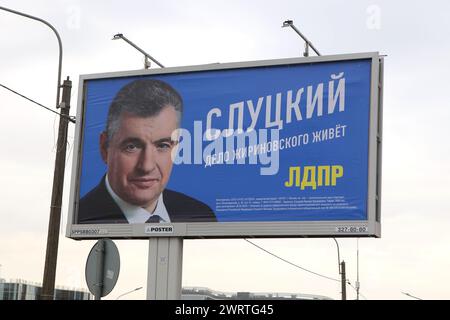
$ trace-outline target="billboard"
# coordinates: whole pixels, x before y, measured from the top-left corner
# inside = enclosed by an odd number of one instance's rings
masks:
[[[176,236],[189,238],[254,237],[301,237],[380,236],[382,79],[383,59],[376,53],[353,54],[195,66],[86,75],[80,77],[76,133],[67,236],[75,239],[110,238],[147,238],[157,236]]]

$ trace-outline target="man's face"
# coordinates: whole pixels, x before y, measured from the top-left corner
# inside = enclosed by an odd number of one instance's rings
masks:
[[[115,193],[126,202],[145,208],[153,209],[159,196],[164,189],[169,179],[172,168],[171,152],[176,142],[171,140],[172,132],[177,129],[177,113],[173,107],[167,106],[157,116],[143,118],[127,113],[121,114],[119,128],[107,145],[106,133],[102,134],[100,140],[102,157],[108,166],[108,180]]]

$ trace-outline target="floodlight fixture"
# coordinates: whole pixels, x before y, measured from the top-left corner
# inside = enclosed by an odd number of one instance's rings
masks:
[[[114,35],[112,39],[113,40],[121,39],[123,36],[123,34],[119,33],[118,33]]]

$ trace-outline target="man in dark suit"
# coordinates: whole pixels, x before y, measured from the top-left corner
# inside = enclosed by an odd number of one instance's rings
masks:
[[[110,106],[105,131],[100,134],[100,148],[102,158],[108,167],[107,173],[97,186],[80,199],[78,210],[78,223],[83,224],[112,223],[147,223],[170,222],[206,222],[217,221],[213,211],[205,204],[181,193],[165,189],[173,167],[172,154],[178,143],[178,137],[176,133],[181,121],[182,109],[182,98],[170,85],[162,81],[149,79],[138,79],[126,85],[118,92]]]

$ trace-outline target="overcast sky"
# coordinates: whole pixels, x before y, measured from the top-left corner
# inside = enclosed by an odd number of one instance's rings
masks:
[[[449,90],[447,74],[450,69],[449,50],[450,21],[447,16],[450,6],[447,1],[314,1],[186,1],[176,0],[154,1],[99,1],[1,0],[0,5],[46,19],[57,29],[63,41],[63,78],[70,76],[73,82],[71,115],[76,112],[79,74],[143,69],[143,56],[122,41],[111,41],[113,34],[122,33],[168,67],[221,62],[233,62],[297,57],[302,54],[303,44],[293,30],[281,28],[282,22],[290,18],[324,55],[376,51],[385,54],[382,207],[382,235],[380,239],[367,238],[359,240],[359,276],[363,297],[370,299],[409,299],[404,292],[426,299],[450,299],[450,203],[450,149],[447,137],[450,119]],[[42,282],[58,123],[58,117],[0,87],[0,250],[1,278]],[[310,274],[274,258],[241,239],[228,240],[184,240],[183,286],[202,286],[221,291],[296,292],[340,298],[340,283]],[[50,107],[55,107],[58,50],[56,38],[49,28],[38,22],[0,11],[0,82]],[[318,273],[338,279],[336,243],[330,238],[319,239],[257,239],[255,243],[292,262]],[[84,271],[87,256],[95,241],[76,241],[65,238],[74,126],[70,125],[67,165],[56,283],[63,286],[85,288]],[[124,292],[146,285],[148,242],[139,240],[116,241],[121,255],[121,271],[118,283],[107,299],[114,299]],[[339,239],[341,258],[347,262],[347,277],[354,287],[357,275],[357,239]],[[145,299],[145,289],[126,296],[131,299]],[[351,300],[357,295],[349,285],[347,295]]]

